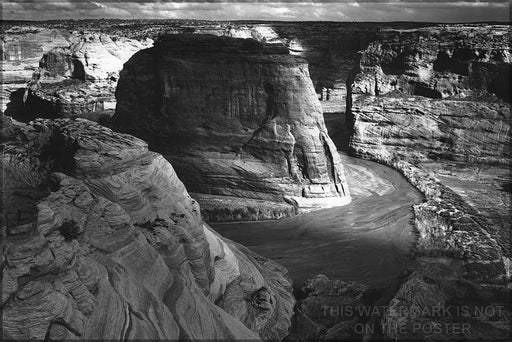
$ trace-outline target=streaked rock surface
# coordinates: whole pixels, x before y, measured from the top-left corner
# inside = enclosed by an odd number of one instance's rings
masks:
[[[397,169],[426,196],[427,202],[414,206],[415,222],[419,235],[415,250],[418,265],[404,281],[391,303],[383,323],[387,324],[386,337],[406,341],[415,336],[426,340],[447,338],[456,334],[465,339],[499,339],[510,334],[510,327],[503,323],[510,314],[510,182],[511,144],[510,121],[510,27],[497,25],[447,25],[413,30],[382,30],[376,41],[363,51],[349,82],[350,101],[346,103],[350,110],[348,123],[353,133],[348,147],[356,154],[387,164]],[[434,318],[431,313],[434,306],[456,310]],[[483,308],[503,310],[494,315],[474,313]],[[460,308],[466,304],[471,313],[461,313]],[[449,330],[458,326],[459,332]],[[464,323],[467,330],[460,331]]]
[[[31,80],[33,74],[38,68],[40,59],[44,53],[54,48],[68,46],[69,44],[69,38],[67,33],[54,28],[49,28],[29,26],[16,26],[6,29],[2,28],[2,42],[1,49],[2,71],[2,87],[1,102],[2,106],[1,110],[5,111],[7,105],[10,101],[10,97],[12,93],[20,88],[25,88],[27,82]]]
[[[191,198],[169,163],[159,154],[149,151],[145,142],[131,136],[120,134],[86,120],[38,120],[28,125],[19,124],[3,117],[7,140],[3,144],[3,166],[7,187],[2,189],[4,201],[2,249],[2,287],[3,337],[9,339],[209,339],[280,339],[287,334],[294,303],[286,270],[275,263],[254,253],[242,246],[221,237],[202,221],[197,202]]]
[[[115,108],[115,89],[123,64],[136,52],[152,45],[152,39],[138,40],[95,32],[85,32],[81,31],[65,32],[66,40],[59,45],[45,44],[44,40],[46,29],[32,34],[43,41],[34,41],[37,52],[32,53],[37,56],[39,52],[38,66],[30,76],[19,77],[20,82],[25,81],[26,89],[22,88],[11,94],[11,101],[6,108],[6,114],[14,117],[19,120],[28,121],[38,117],[48,118],[71,117],[79,117],[91,119],[97,121],[101,118],[106,119],[113,115]],[[15,53],[14,47],[30,44],[29,38],[24,36],[8,35],[13,41],[5,45],[7,58]],[[24,65],[30,62],[22,53],[17,65]],[[65,34],[60,30],[54,30],[55,34]],[[27,48],[21,48],[22,52]]]
[[[155,47],[138,53],[126,63],[121,75],[116,93],[118,103],[112,125],[118,130],[130,133],[147,140],[152,148],[160,152],[171,162],[190,192],[206,195],[239,197],[281,203],[304,210],[347,204],[351,200],[339,156],[326,130],[321,111],[305,62],[289,54],[284,46],[263,44],[251,39],[237,39],[207,35],[165,35],[155,42]]]
[[[511,114],[510,105],[497,99],[482,98],[476,99],[430,99],[418,96],[399,96],[388,95],[384,96],[361,98],[352,105],[351,118],[355,124],[350,144],[356,155],[368,155],[383,161],[392,160],[407,160],[413,162],[422,162],[440,160],[448,160],[468,163],[507,164],[511,157],[510,145],[512,141],[510,126]]]

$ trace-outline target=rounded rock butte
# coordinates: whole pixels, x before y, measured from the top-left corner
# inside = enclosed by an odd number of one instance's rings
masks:
[[[290,55],[287,48],[280,44],[264,44],[254,40],[191,34],[161,35],[153,47],[136,53],[125,65],[121,72],[116,92],[117,106],[113,121],[113,128],[142,138],[172,163],[183,182],[205,210],[217,199],[217,205],[255,207],[276,204],[288,209],[306,210],[343,205],[350,202],[350,196],[339,156],[333,143],[327,133],[320,104],[310,77],[306,60]]]

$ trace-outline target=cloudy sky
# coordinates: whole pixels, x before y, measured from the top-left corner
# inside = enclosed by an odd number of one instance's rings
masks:
[[[177,18],[221,20],[239,20],[248,19],[271,20],[308,20],[339,21],[416,21],[449,22],[501,21],[510,21],[510,0],[468,0],[464,1],[442,0],[391,0],[286,1],[217,1],[213,0],[200,2],[194,1],[177,1],[143,0],[126,2],[121,0],[107,1],[63,0],[59,1],[37,0],[2,0],[2,19],[7,20],[82,19],[89,18],[118,18],[122,19],[139,18],[159,18],[170,19]]]

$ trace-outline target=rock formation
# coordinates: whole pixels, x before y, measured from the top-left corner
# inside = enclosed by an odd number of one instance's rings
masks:
[[[510,336],[511,223],[510,126],[510,25],[461,25],[342,23],[232,23],[189,21],[99,21],[38,23],[30,26],[2,25],[2,110],[27,122],[37,117],[80,116],[98,120],[101,114],[111,115],[117,102],[114,93],[122,64],[129,59],[119,81],[116,128],[148,140],[151,147],[164,155],[151,152],[143,141],[83,120],[38,120],[26,125],[2,116],[2,166],[6,177],[2,190],[2,338],[7,339],[281,339],[290,332],[288,339],[390,338],[395,340],[426,339],[505,339]],[[269,219],[294,215],[301,209],[347,203],[349,197],[339,157],[324,127],[321,111],[339,111],[346,90],[351,152],[395,167],[425,195],[425,202],[413,207],[418,237],[414,251],[414,268],[383,295],[361,284],[318,276],[308,280],[299,295],[294,317],[290,320],[294,302],[286,269],[215,233],[200,217],[211,221]],[[342,307],[373,309],[380,304],[387,306],[375,316],[347,314]],[[154,48],[144,50],[161,32],[165,32]],[[168,33],[194,33],[197,37],[172,36]],[[191,199],[177,175],[193,193]],[[366,334],[366,329],[378,330],[379,335]],[[326,106],[322,110],[314,90]],[[441,316],[435,310],[451,310]]]
[[[214,201],[220,195],[227,206],[230,196],[236,204],[242,198],[286,204],[304,209],[329,206],[342,205],[350,201],[341,163],[335,147],[327,133],[319,104],[304,61],[291,56],[284,46],[266,45],[250,39],[236,39],[203,35],[166,35],[157,40],[154,47],[138,53],[126,63],[119,80],[116,95],[118,101],[113,123],[116,129],[133,134],[147,140],[152,148],[160,152],[173,164],[189,191],[201,194],[202,207],[208,207],[208,198]]]
[[[421,326],[423,330],[415,333],[425,339],[453,336],[457,332],[445,330],[435,333],[423,329],[428,324],[443,328],[465,323],[470,324],[471,330],[458,333],[469,340],[480,336],[500,338],[510,332],[501,322],[509,313],[510,292],[506,285],[510,278],[511,237],[510,194],[508,187],[512,179],[508,170],[511,162],[510,103],[510,27],[497,25],[440,25],[413,30],[382,30],[375,41],[363,51],[348,81],[348,124],[353,130],[349,148],[356,154],[388,164],[401,171],[408,180],[425,194],[427,202],[414,206],[416,225],[419,235],[415,251],[418,266],[406,279],[390,305],[385,322],[389,329],[384,332],[388,338],[408,340],[414,333],[414,327]],[[462,305],[465,301],[473,306],[469,316],[447,314],[434,320],[427,314],[435,306]],[[504,313],[498,317],[475,316],[474,309],[500,305]],[[412,314],[401,307],[423,310],[426,314]]]
[[[510,101],[509,85],[510,65],[512,61],[509,49],[511,40],[510,27],[505,25],[440,25],[409,30],[391,29],[383,29],[374,41],[362,52],[357,63],[351,86],[352,94],[362,94],[383,95],[396,90],[402,93],[433,98],[444,98],[451,97],[462,98],[482,92],[492,93],[506,101]]]
[[[11,95],[22,98],[24,89],[15,94],[12,93],[21,88],[25,88],[27,82],[31,79],[34,72],[38,67],[43,53],[57,47],[63,47],[69,45],[68,35],[58,29],[27,26],[19,26],[10,28],[2,32],[1,58],[2,64],[2,91],[1,98],[2,106],[1,110],[5,112],[7,104],[10,102]]]
[[[359,155],[368,155],[381,161],[406,160],[413,162],[422,162],[436,160],[447,160],[463,162],[505,164],[511,159],[511,139],[510,122],[512,118],[509,105],[502,101],[485,98],[465,99],[430,99],[418,96],[406,96],[397,94],[382,96],[361,98],[354,103],[351,110],[351,119],[355,122],[351,143],[354,152]]]
[[[340,280],[331,280],[324,275],[318,275],[307,280],[299,292],[301,297],[297,303],[296,314],[293,319],[291,334],[287,337],[290,341],[295,340],[315,340],[319,341],[332,340],[360,340],[363,336],[353,327],[360,325],[364,326],[371,317],[357,312],[364,307],[370,307],[370,301],[373,291],[367,286],[357,282],[344,282]]]
[[[408,281],[403,284],[396,295],[389,304],[382,320],[382,325],[385,336],[391,339],[404,341],[417,340],[433,340],[437,341],[458,339],[463,340],[480,340],[497,341],[510,339],[510,317],[511,313],[510,300],[512,294],[510,288],[493,284],[487,284],[483,285],[475,282],[460,279],[460,270],[457,264],[444,261],[437,263],[428,262],[420,266],[409,275]]]
[[[136,52],[151,45],[153,40],[149,39],[142,41],[121,37],[111,37],[106,34],[75,32],[68,37],[69,45],[55,47],[43,53],[39,62],[39,68],[35,70],[25,90],[13,98],[10,104],[11,108],[7,108],[6,113],[20,120],[28,121],[37,117],[53,118],[64,117],[80,117],[92,119],[96,121],[103,116],[108,118],[113,115],[115,107],[115,89],[123,64]]]
[[[4,339],[124,339],[208,339],[280,339],[287,334],[294,303],[290,284],[284,268],[215,233],[201,218],[198,204],[189,195],[170,164],[161,155],[149,151],[145,142],[131,136],[115,133],[108,129],[83,119],[37,120],[26,126],[3,117],[3,154],[2,163],[6,187],[2,188],[2,207],[6,209],[2,218],[2,334]]]
[[[325,97],[321,100],[322,109],[326,112],[343,112],[345,108],[345,81],[357,56],[357,52],[365,48],[376,37],[379,27],[398,28],[421,27],[425,24],[417,23],[384,24],[311,22],[305,23],[255,22],[225,22],[182,20],[153,20],[140,22],[136,20],[115,21],[105,20],[94,20],[90,21],[60,21],[56,23],[32,23],[29,27],[4,24],[3,48],[6,66],[3,71],[9,76],[3,80],[4,90],[2,110],[5,110],[11,93],[15,102],[11,101],[11,113],[23,109],[23,90],[16,93],[17,89],[24,88],[37,68],[40,59],[59,61],[61,71],[74,69],[73,60],[81,59],[81,63],[88,68],[81,56],[84,51],[89,51],[89,56],[97,55],[108,70],[110,65],[119,65],[115,68],[118,72],[122,65],[116,59],[127,51],[133,54],[133,48],[142,45],[141,49],[163,32],[177,34],[185,33],[208,34],[237,38],[251,38],[269,44],[285,44],[292,54],[301,56],[308,61],[310,74],[317,93],[321,95],[323,87],[333,92],[329,99]],[[31,115],[44,115],[48,117],[55,112],[59,115],[78,115],[95,119],[102,113],[110,115],[115,100],[113,95],[116,83],[101,76],[109,82],[89,82],[74,84],[73,97],[66,95],[70,86],[68,82],[64,84],[43,82],[44,86],[38,87],[35,96],[28,101],[34,104],[29,104],[25,111]],[[45,107],[45,115],[32,109]],[[110,94],[103,98],[100,93]],[[78,48],[78,54],[71,53]],[[29,59],[26,51],[31,51]]]

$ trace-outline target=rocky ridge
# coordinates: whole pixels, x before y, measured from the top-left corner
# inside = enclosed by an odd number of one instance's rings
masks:
[[[3,206],[2,255],[2,337],[9,339],[234,339],[280,339],[287,334],[294,302],[289,281],[284,268],[217,234],[202,220],[197,202],[191,198],[169,163],[159,154],[149,151],[145,142],[127,135],[120,134],[83,119],[37,120],[26,126],[3,117],[3,166],[6,187],[2,189]]]
[[[155,47],[137,53],[125,66],[121,74],[116,93],[118,103],[112,125],[116,129],[145,139],[171,162],[190,191],[201,194],[202,207],[209,208],[204,196],[221,196],[249,199],[286,204],[291,210],[295,207],[302,210],[347,204],[350,198],[339,156],[326,130],[321,109],[308,73],[307,65],[304,61],[289,54],[284,45],[264,44],[252,39],[239,39],[194,34],[190,35],[165,35],[155,42]]]

